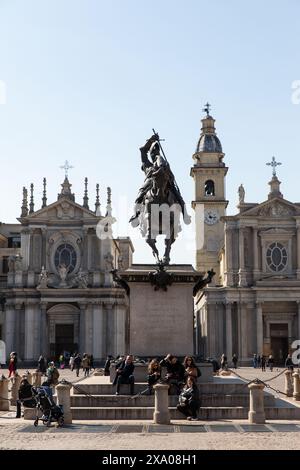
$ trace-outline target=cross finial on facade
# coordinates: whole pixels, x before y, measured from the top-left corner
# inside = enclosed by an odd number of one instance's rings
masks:
[[[281,162],[277,162],[274,156],[272,157],[272,161],[268,163],[266,163],[267,166],[271,166],[273,168],[273,172],[272,173],[273,177],[276,177],[277,176],[276,171],[276,167],[282,165],[282,163]]]
[[[206,112],[208,118],[211,106],[208,102],[207,102],[204,108],[203,107],[203,112]]]
[[[65,178],[68,178],[68,171],[69,169],[73,169],[74,168],[71,164],[70,166],[68,160],[66,160],[63,166],[60,166],[60,168],[65,170]]]

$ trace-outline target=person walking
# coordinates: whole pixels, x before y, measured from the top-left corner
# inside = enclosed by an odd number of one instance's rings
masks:
[[[263,354],[261,357],[261,370],[265,372],[266,370],[266,358]]]
[[[238,358],[236,354],[234,353],[232,357],[233,368],[236,369],[237,369]]]
[[[294,369],[294,365],[290,354],[289,353],[285,361],[285,366],[288,370],[293,371]]]
[[[9,368],[8,366],[9,373],[8,378],[13,377],[15,377],[17,370],[17,353],[15,352],[11,352],[10,355],[9,364]]]
[[[85,352],[82,359],[82,367],[84,372],[84,376],[87,377],[89,375],[90,367],[90,361],[88,356]]]
[[[76,376],[79,377],[79,373],[81,365],[81,358],[79,353],[78,352],[74,360],[74,367],[76,371]]]
[[[73,353],[70,357],[69,364],[69,366],[72,372],[74,369],[74,363],[75,357]]]
[[[46,374],[47,367],[46,366],[46,360],[44,356],[42,355],[41,354],[38,360],[38,365],[37,370],[43,374]]]
[[[257,366],[257,354],[254,354],[253,357],[252,364],[253,362],[253,366],[256,370]]]
[[[221,357],[221,369],[223,370],[227,370],[228,366],[227,360],[227,356],[223,353]]]
[[[269,355],[268,361],[268,365],[271,373],[273,370],[274,364],[274,360],[272,355]]]

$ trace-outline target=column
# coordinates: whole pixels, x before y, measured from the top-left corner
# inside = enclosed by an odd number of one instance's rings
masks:
[[[260,355],[263,353],[263,320],[262,305],[261,301],[256,304],[256,325],[257,345],[257,354]]]
[[[10,352],[15,350],[16,344],[16,333],[15,329],[16,321],[16,315],[15,306],[12,304],[6,304],[5,309],[5,333],[6,353],[7,357],[10,353]]]
[[[300,279],[300,220],[297,220],[297,279]]]
[[[126,315],[126,306],[122,304],[117,303],[115,306],[115,321],[116,349],[117,353],[124,355],[126,351],[125,338]]]
[[[36,361],[37,357],[36,359],[34,352],[34,340],[35,340],[34,336],[35,324],[34,326],[35,320],[35,314],[34,303],[28,302],[25,306],[25,348],[24,361]]]
[[[49,341],[47,333],[47,303],[41,303],[40,306],[40,318],[41,316],[40,323],[40,354],[41,354],[46,357],[49,355]]]
[[[85,353],[86,351],[89,355],[90,354],[93,348],[93,316],[92,305],[86,304],[85,305]]]
[[[107,349],[106,354],[110,354],[114,356],[115,356],[120,353],[116,350],[115,333],[115,317],[114,313],[113,304],[112,302],[105,302],[106,318],[107,319],[106,324],[106,331]]]
[[[253,274],[254,280],[257,280],[260,276],[259,264],[258,253],[258,229],[254,227],[253,228]]]
[[[79,336],[79,351],[82,355],[84,353],[86,348],[85,337],[85,311],[86,305],[82,303],[79,304],[80,310],[79,330],[80,331]]]
[[[232,320],[231,303],[227,302],[229,303],[226,303],[226,353],[228,361],[231,361],[232,355],[233,354],[232,347]]]
[[[249,332],[247,322],[247,304],[241,301],[240,306],[240,316],[241,326],[240,330],[241,338],[241,357],[243,361],[247,361],[248,357],[248,342]]]
[[[226,286],[232,286],[233,284],[233,274],[232,253],[233,246],[232,239],[232,228],[226,224],[225,235],[225,245],[226,267],[225,277],[226,281]]]
[[[104,345],[104,337],[105,333],[104,328],[104,322],[103,307],[101,302],[93,304],[93,355],[95,360],[99,360],[105,358]]]
[[[29,263],[29,258],[30,238],[30,234],[28,229],[23,229],[21,232],[21,245],[22,249],[23,265],[25,271],[29,270],[28,269]]]
[[[244,227],[240,227],[239,230],[239,287],[243,287],[247,285],[246,280],[245,266],[244,251],[244,237],[245,233],[244,231]]]

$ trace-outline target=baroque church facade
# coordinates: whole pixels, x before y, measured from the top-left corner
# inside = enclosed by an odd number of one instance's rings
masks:
[[[93,353],[95,361],[102,361],[108,353],[114,355],[135,352],[130,350],[130,294],[111,272],[115,268],[126,280],[139,265],[132,265],[133,246],[129,237],[112,238],[109,234],[112,221],[111,193],[108,187],[106,207],[102,214],[100,209],[99,186],[97,184],[95,204],[90,208],[86,178],[82,204],[76,202],[67,173],[56,201],[48,204],[45,179],[41,206],[36,210],[33,185],[30,186],[29,202],[27,189],[23,187],[23,199],[20,218],[16,224],[0,223],[0,339],[5,340],[7,354],[14,349],[27,364],[34,363],[40,354],[55,358],[65,350]],[[266,200],[260,203],[246,202],[244,187],[240,186],[238,211],[235,215],[227,216],[226,177],[228,171],[221,143],[216,133],[214,120],[207,109],[191,170],[195,188],[195,197],[191,204],[196,214],[196,273],[204,273],[213,268],[215,274],[213,282],[195,295],[194,302],[194,339],[191,331],[191,348],[197,356],[219,358],[224,352],[230,361],[234,352],[242,364],[249,364],[254,353],[268,355],[273,353],[276,363],[282,362],[291,348],[292,341],[300,338],[300,203],[293,203],[284,198],[276,172],[276,162],[272,160],[273,174]]]
[[[213,268],[216,273],[214,283],[198,294],[195,300],[195,333],[196,353],[205,357],[214,357],[219,358],[224,352],[230,362],[234,353],[238,355],[241,364],[249,364],[254,354],[273,355],[277,364],[284,362],[294,340],[300,339],[300,203],[294,203],[285,199],[280,189],[280,182],[276,174],[276,162],[274,158],[269,165],[273,166],[273,176],[269,183],[270,189],[265,201],[258,203],[245,202],[245,189],[240,185],[238,212],[231,216],[226,215],[227,200],[225,194],[225,182],[227,170],[220,141],[215,132],[214,119],[208,114],[202,121],[202,131],[196,151],[193,157],[195,163],[191,170],[195,185],[195,200],[192,207],[201,206],[204,210],[204,228],[200,226],[197,230],[204,230],[203,242],[196,252],[196,268],[200,270]],[[201,233],[196,235],[201,239]]]
[[[129,330],[129,308],[127,295],[124,290],[116,285],[110,272],[113,268],[126,269],[131,263],[133,248],[129,238],[112,239],[108,236],[98,236],[97,232],[100,228],[102,234],[111,227],[111,193],[108,187],[106,214],[101,216],[98,184],[96,188],[95,210],[90,209],[86,178],[83,203],[79,204],[71,190],[71,185],[66,174],[61,190],[55,202],[47,204],[45,179],[41,208],[35,210],[33,187],[31,184],[29,206],[28,201],[27,189],[23,187],[23,204],[19,224],[0,224],[0,290],[2,302],[2,310],[0,314],[0,338],[5,341],[7,354],[13,350],[17,351],[20,358],[27,364],[35,362],[41,353],[49,357],[56,357],[64,351],[72,352],[76,351],[92,353],[96,361],[104,358],[108,354],[124,354],[127,349]]]

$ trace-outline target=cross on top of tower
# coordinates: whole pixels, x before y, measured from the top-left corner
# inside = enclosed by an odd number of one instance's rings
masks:
[[[65,162],[63,166],[60,166],[60,168],[65,170],[65,178],[68,178],[68,171],[69,169],[73,169],[74,168],[71,164],[70,166],[68,160],[65,160]]]
[[[277,176],[276,171],[276,167],[282,165],[282,163],[281,162],[277,162],[274,156],[272,157],[272,161],[268,163],[266,163],[267,166],[271,166],[273,170],[272,173],[273,177],[276,177]]]
[[[207,102],[204,108],[203,107],[203,112],[206,112],[207,116],[208,117],[209,117],[209,113],[210,111],[211,105]]]

